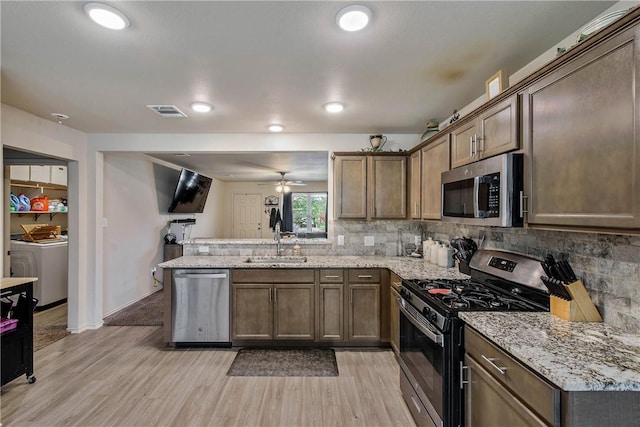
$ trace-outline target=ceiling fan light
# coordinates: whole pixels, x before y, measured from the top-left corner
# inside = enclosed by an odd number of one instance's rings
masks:
[[[277,133],[278,132],[282,132],[284,128],[282,125],[276,124],[272,124],[268,126],[268,130],[271,132]]]
[[[325,110],[330,113],[338,113],[343,111],[344,109],[344,104],[343,104],[339,102],[330,102],[326,104],[325,103],[324,108]]]
[[[102,26],[109,29],[116,30],[124,29],[130,25],[128,18],[120,11],[110,6],[104,4],[92,2],[85,4],[84,9],[87,14],[93,21]]]
[[[365,6],[359,5],[350,5],[340,10],[336,16],[336,22],[341,29],[351,32],[358,31],[366,27],[371,18],[371,10]]]

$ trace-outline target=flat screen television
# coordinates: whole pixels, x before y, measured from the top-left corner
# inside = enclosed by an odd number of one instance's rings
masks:
[[[180,173],[173,197],[172,201],[167,212],[174,213],[202,213],[204,209],[207,198],[212,181],[212,179],[203,175],[197,173],[193,171],[183,168]]]

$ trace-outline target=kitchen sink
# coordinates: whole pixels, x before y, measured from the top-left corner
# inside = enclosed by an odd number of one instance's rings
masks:
[[[246,259],[244,263],[251,263],[274,264],[292,264],[305,263],[307,260],[307,258],[302,256],[251,256]]]

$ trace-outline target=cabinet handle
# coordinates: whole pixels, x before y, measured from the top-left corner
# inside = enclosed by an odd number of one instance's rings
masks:
[[[278,288],[274,289],[274,302],[277,302],[277,289]]]
[[[352,306],[353,302],[353,289],[351,289],[350,292],[350,303]]]
[[[328,279],[337,279],[341,276],[337,275],[326,275],[325,278]]]
[[[470,153],[469,157],[473,157],[474,155],[474,140],[473,136],[470,136]]]
[[[358,275],[357,277],[361,279],[371,279],[372,277],[372,275]]]
[[[498,366],[493,362],[497,360],[496,358],[489,358],[484,355],[480,356],[492,367],[498,371],[501,375],[505,375],[506,373],[507,368],[505,367],[500,367]]]
[[[528,196],[525,195],[523,191],[520,191],[520,207],[519,212],[520,218],[524,218],[524,213],[528,213],[528,209],[526,208],[525,207],[525,200],[528,200]]]
[[[416,401],[416,400],[413,394],[410,397],[415,407],[419,414],[420,413],[422,412],[421,407]]]
[[[463,390],[465,384],[470,384],[470,381],[464,379],[464,372],[469,368],[466,366],[464,366],[463,362],[460,362],[460,389]]]
[[[269,299],[271,303],[273,301],[272,294],[272,290],[273,289],[269,288]]]
[[[475,135],[476,141],[476,146],[478,154],[482,152],[484,152],[484,139]]]

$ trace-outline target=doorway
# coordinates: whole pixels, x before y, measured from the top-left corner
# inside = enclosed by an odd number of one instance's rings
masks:
[[[232,207],[233,238],[244,239],[248,238],[253,239],[261,238],[262,234],[262,194],[235,194],[231,195],[233,200]]]

